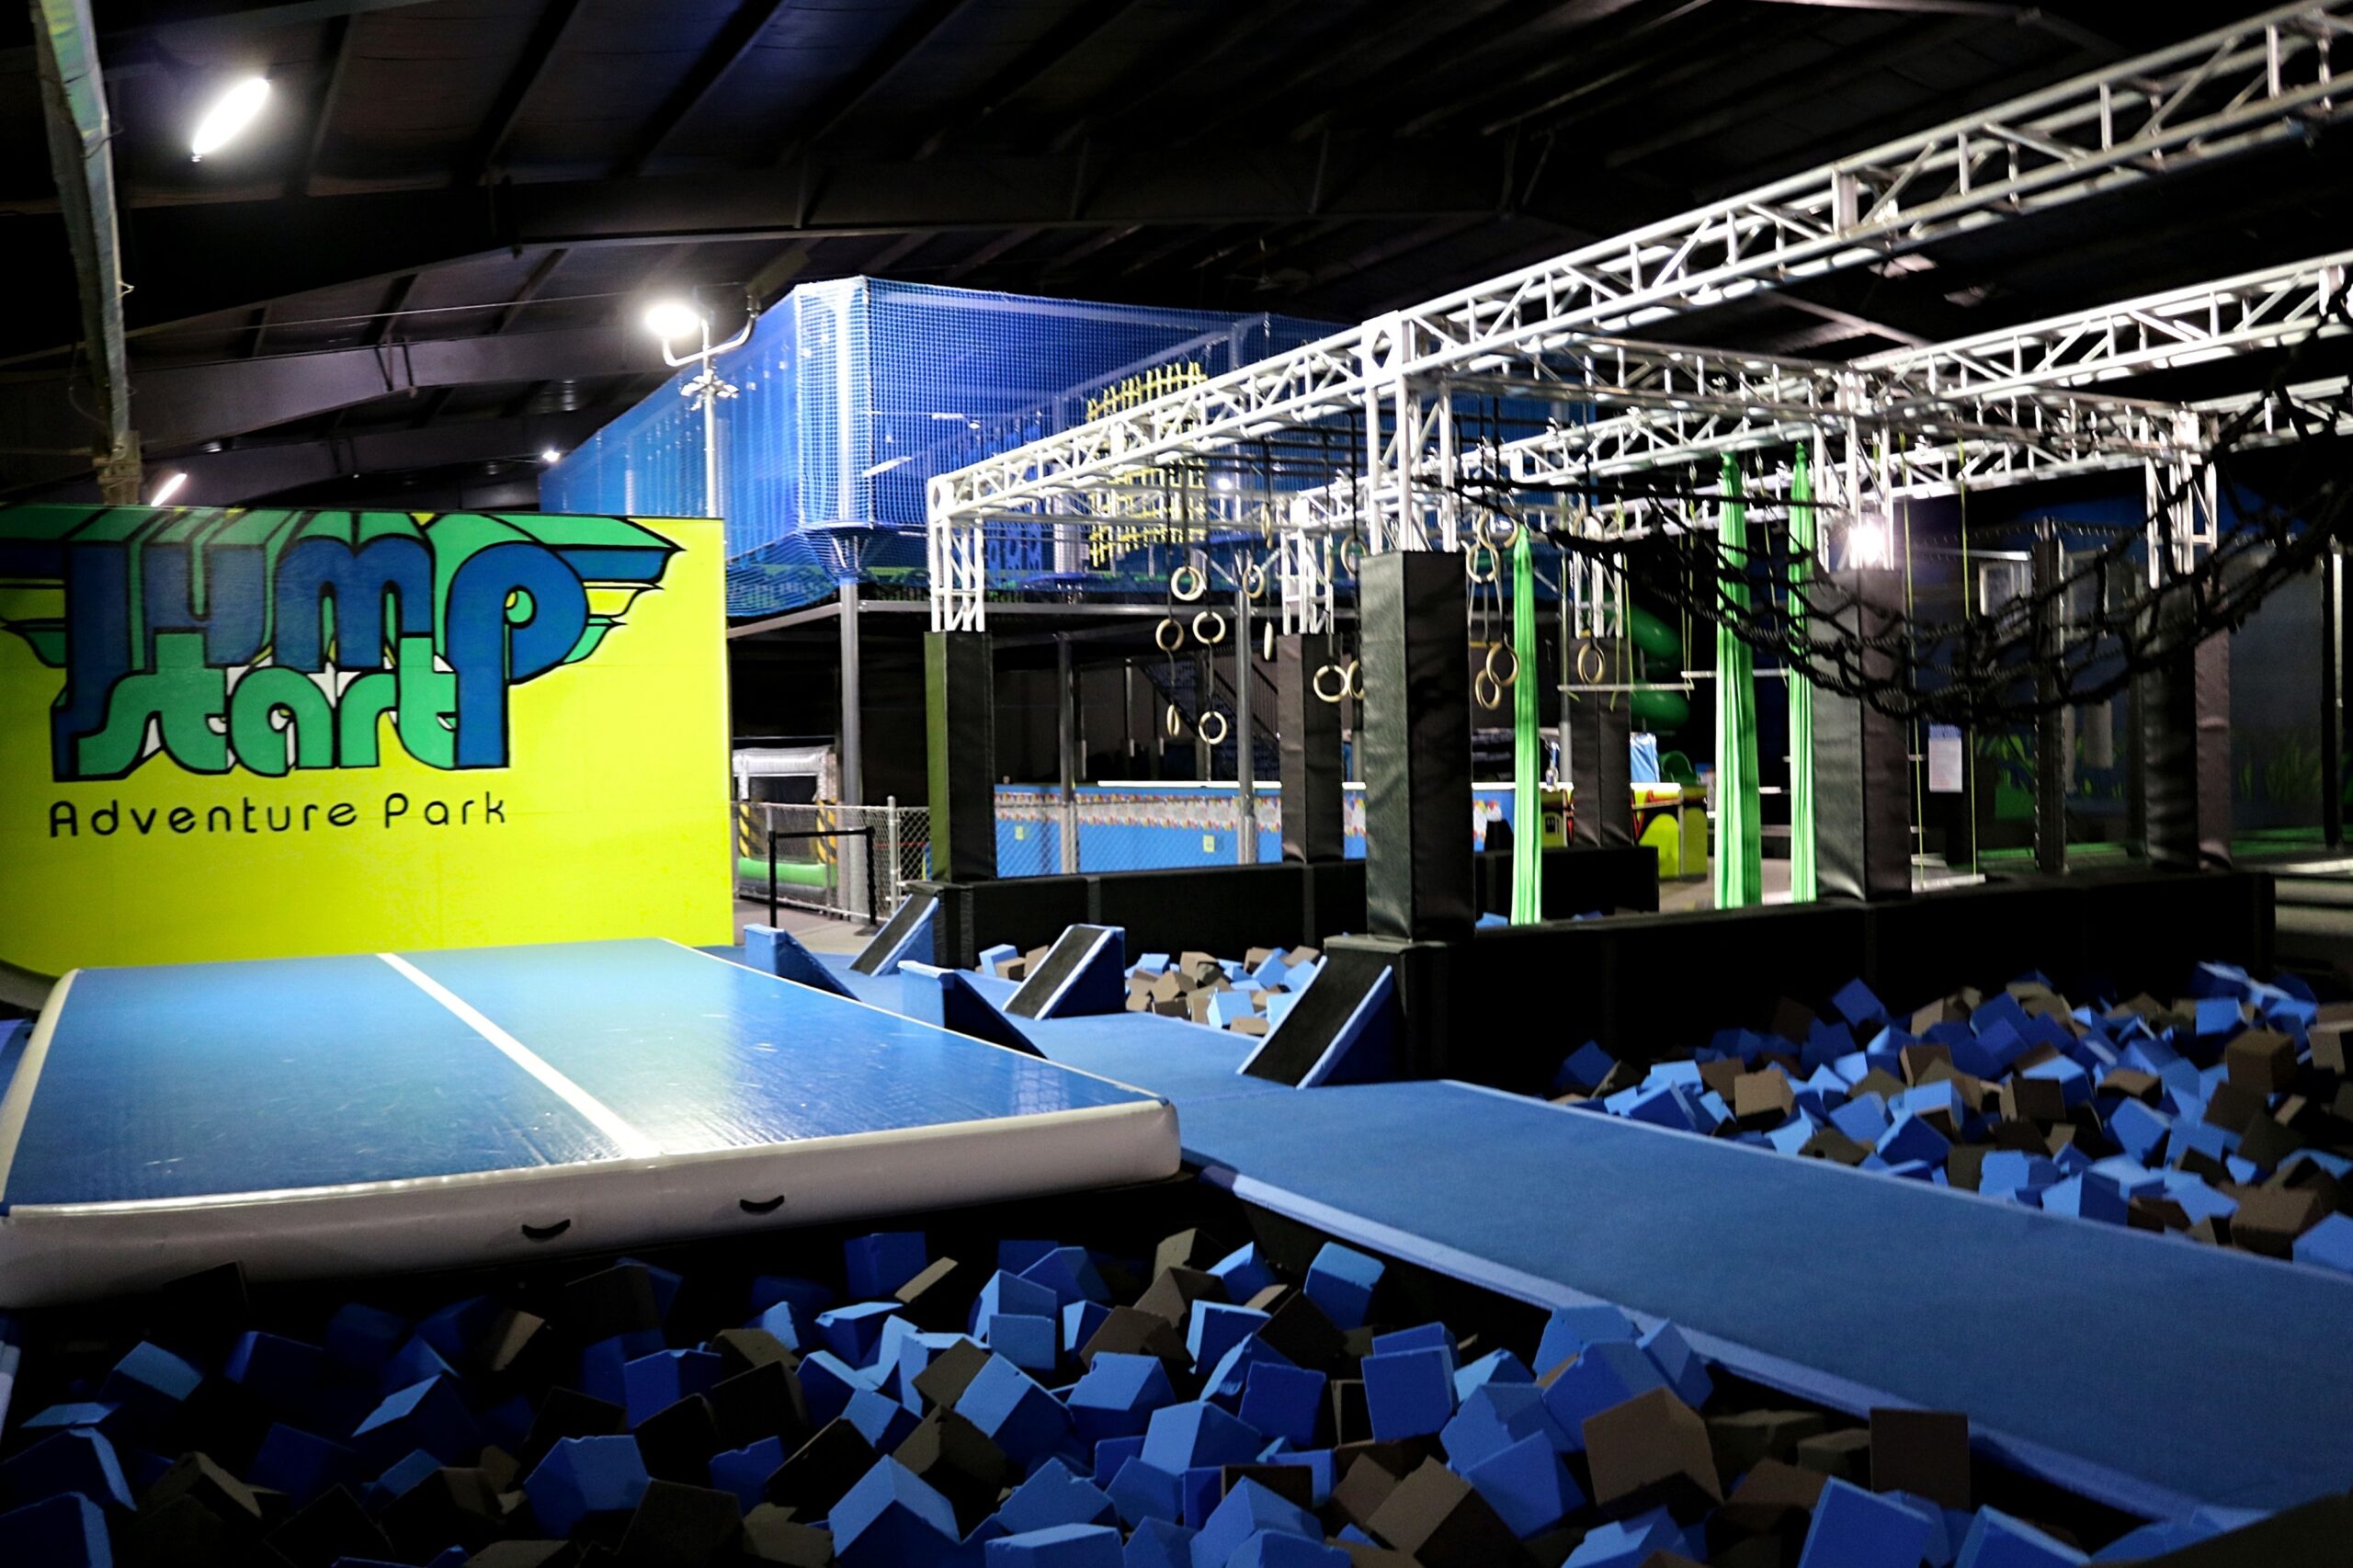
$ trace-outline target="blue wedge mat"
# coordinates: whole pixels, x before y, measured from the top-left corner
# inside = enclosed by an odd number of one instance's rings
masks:
[[[2122,1507],[2164,1514],[2207,1503],[2276,1509],[2353,1484],[2353,1455],[2343,1439],[2353,1413],[2353,1278],[2018,1207],[1971,1194],[1804,1161],[1461,1085],[1422,1082],[1181,1100],[1179,1113],[1188,1156],[1214,1162],[1240,1196],[1407,1258],[1541,1302],[1596,1298],[1679,1323],[1735,1370],[1849,1409],[1878,1402],[1964,1410],[2013,1461]]]

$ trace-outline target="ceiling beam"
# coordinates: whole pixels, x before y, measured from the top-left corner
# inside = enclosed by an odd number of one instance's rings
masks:
[[[805,211],[791,180],[763,173],[588,181],[317,196],[299,203],[259,201],[146,207],[131,215],[142,255],[173,256],[173,267],[146,277],[124,304],[135,331],[249,308],[265,300],[410,273],[504,250],[771,238],[794,241],[1032,228],[1085,235],[1108,229],[1293,222],[1309,218],[1423,222],[1496,211],[1511,150],[1498,140],[1431,138],[1395,144],[1375,137],[1336,137],[1322,192],[1316,191],[1319,146],[1238,143],[1173,161],[1156,147],[1063,154],[840,163]],[[1579,179],[1552,183],[1580,213],[1535,213],[1604,231],[1621,210],[1608,182]],[[0,244],[28,255],[63,244],[54,212],[0,214]],[[0,324],[0,358],[60,347],[57,319],[32,312]]]
[[[631,177],[642,173],[668,140],[697,111],[746,54],[788,0],[742,0],[694,62],[644,125],[613,171],[615,177]]]
[[[517,122],[531,92],[560,44],[579,6],[580,0],[545,0],[522,50],[506,78],[472,146],[457,165],[454,184],[477,185],[487,179],[500,153]]]
[[[654,344],[642,331],[618,326],[392,343],[387,346],[147,369],[131,377],[132,400],[147,447],[165,450],[244,435],[389,396],[446,388],[634,374],[659,363]],[[67,401],[63,378],[51,375],[0,378],[0,451],[13,460],[69,457],[86,468],[85,424]]]
[[[972,0],[923,0],[889,32],[879,46],[822,100],[815,111],[795,121],[768,162],[781,167],[799,151],[819,144],[904,64],[926,47]]]
[[[593,433],[608,417],[602,411],[582,410],[501,418],[449,420],[423,429],[399,428],[347,432],[314,439],[225,447],[217,452],[196,451],[169,460],[169,469],[188,475],[176,500],[186,506],[239,506],[292,488],[364,474],[384,474],[509,458],[535,458],[545,449],[568,450]],[[24,498],[60,502],[95,500],[96,485],[87,479],[78,479]]]
[[[354,51],[353,45],[358,24],[357,17],[342,17],[331,22],[327,73],[312,112],[311,130],[304,151],[286,183],[288,195],[308,195],[317,176],[320,161],[340,98]]]
[[[1134,9],[1141,0],[1078,0],[1076,6],[952,108],[939,117],[940,124],[918,147],[915,155],[919,159],[935,155],[962,125],[985,121],[1068,57]]]

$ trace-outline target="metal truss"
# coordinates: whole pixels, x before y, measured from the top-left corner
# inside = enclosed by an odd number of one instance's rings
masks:
[[[1006,497],[1181,449],[1204,449],[1250,439],[1268,429],[1351,411],[1373,385],[1463,365],[1552,331],[1620,332],[1787,283],[1888,258],[1956,232],[2054,207],[2300,134],[2343,113],[2330,71],[2331,42],[2353,24],[2353,0],[2286,6],[1812,171],[1753,190],[1389,316],[935,480],[935,505],[949,510]]]
[[[1894,256],[1940,238],[2297,136],[2346,112],[2332,78],[2331,45],[2353,22],[2353,0],[2290,6],[1400,312],[931,480],[935,627],[980,626],[986,613],[977,551],[948,549],[943,539],[1059,497],[1122,490],[1139,472],[1177,459],[1239,461],[1247,445],[1347,420],[1361,438],[1361,478],[1324,484],[1304,512],[1363,529],[1367,546],[1451,547],[1459,540],[1464,484],[1662,468],[1827,430],[1842,437],[1848,494],[2033,478],[2097,466],[2177,461],[2188,426],[2167,407],[2077,392],[2099,377],[2203,348],[2218,354],[2296,332],[2294,284],[2268,295],[2251,278],[2214,287],[2202,346],[2179,337],[2193,311],[2117,307],[2108,332],[2055,323],[1850,367],[1645,345],[1610,335],[1705,306]],[[1453,399],[1466,390],[1630,411],[1483,453],[1463,450]]]

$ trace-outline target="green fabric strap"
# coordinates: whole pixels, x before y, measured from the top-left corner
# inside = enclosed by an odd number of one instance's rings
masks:
[[[1789,710],[1791,819],[1791,894],[1794,902],[1813,902],[1817,896],[1814,835],[1814,756],[1813,689],[1811,682],[1790,669],[1786,682]],[[1800,644],[1808,637],[1802,588],[1811,573],[1816,540],[1816,527],[1807,449],[1801,443],[1795,454],[1790,497],[1790,638]]]
[[[1714,906],[1719,909],[1750,906],[1762,902],[1761,833],[1753,664],[1751,651],[1727,624],[1716,631],[1716,710],[1718,759],[1716,767],[1713,881]],[[1721,470],[1721,490],[1727,501],[1721,510],[1722,575],[1719,591],[1728,608],[1745,609],[1750,602],[1745,575],[1747,560],[1740,472],[1734,460],[1727,455]]]
[[[1515,722],[1515,801],[1517,819],[1513,839],[1511,922],[1516,925],[1534,923],[1541,919],[1541,828],[1540,718],[1533,562],[1529,536],[1523,528],[1512,551],[1513,596],[1512,646],[1518,676],[1513,687]]]

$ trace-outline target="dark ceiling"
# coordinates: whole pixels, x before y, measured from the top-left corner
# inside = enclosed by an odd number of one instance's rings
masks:
[[[1984,0],[95,0],[114,127],[137,419],[152,460],[188,471],[188,500],[528,506],[534,453],[576,441],[666,374],[636,318],[649,296],[693,288],[727,307],[813,279],[864,273],[979,288],[1356,320],[1967,112],[2217,24],[2238,6],[2007,6]],[[1893,278],[1864,271],[1675,324],[1682,336],[1835,358],[1962,333],[2323,250],[2346,237],[2344,149],[2332,143],[1949,242]],[[88,493],[87,426],[72,401],[79,322],[47,157],[26,11],[0,47],[0,119],[10,151],[0,217],[20,302],[0,325],[0,494]],[[255,71],[275,88],[263,122],[231,150],[192,162],[186,134],[209,95]]]

